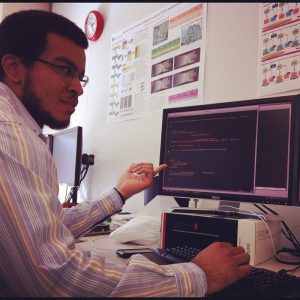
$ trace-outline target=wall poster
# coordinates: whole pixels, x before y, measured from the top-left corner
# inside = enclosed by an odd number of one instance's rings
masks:
[[[258,88],[258,94],[262,96],[284,92],[299,89],[300,85],[300,44],[299,40],[300,26],[300,13],[299,9],[300,3],[284,2],[271,3],[260,3],[260,42]]]
[[[112,35],[111,54],[111,64],[108,109],[108,122],[118,122],[145,116],[154,111],[167,107],[199,104],[203,103],[203,92],[206,34],[206,19],[207,3],[175,3]]]

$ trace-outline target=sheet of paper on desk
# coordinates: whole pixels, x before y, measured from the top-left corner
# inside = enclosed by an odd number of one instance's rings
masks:
[[[160,243],[160,236],[161,218],[156,216],[157,217],[149,216],[137,216],[125,224],[111,232],[110,237],[111,238],[120,243],[126,243],[130,242],[141,245],[152,247],[158,247]]]
[[[111,219],[110,230],[113,231],[125,224],[129,221],[135,217],[135,214],[116,214],[111,217]]]
[[[158,196],[147,204],[143,209],[136,213],[134,218],[130,220],[123,225],[113,231],[110,235],[111,238],[121,243],[133,242],[137,244],[156,248],[159,247],[160,241],[161,216],[163,212],[167,212],[171,211],[174,207],[178,207],[177,202],[171,197],[162,196]]]

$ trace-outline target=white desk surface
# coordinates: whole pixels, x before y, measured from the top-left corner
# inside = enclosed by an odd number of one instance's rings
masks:
[[[126,264],[127,259],[122,258],[118,256],[117,257],[116,251],[117,249],[140,248],[145,248],[145,246],[143,246],[131,243],[122,244],[115,241],[107,235],[95,235],[97,236],[82,237],[80,238],[80,242],[76,244],[78,247],[87,250],[92,250],[99,254],[104,256],[110,259],[112,262],[120,264]]]
[[[143,248],[147,246],[143,246],[131,243],[122,244],[115,241],[107,235],[96,235],[98,236],[81,237],[80,242],[76,244],[80,248],[87,250],[92,250],[108,258],[112,261],[119,264],[126,264],[127,259],[121,258],[116,255],[116,249],[139,248]],[[277,262],[274,258],[264,262],[255,267],[260,267],[274,271],[278,271],[282,269],[292,269],[297,266],[284,264]],[[289,257],[292,261],[296,261],[300,260],[299,258],[293,257],[288,254],[282,254],[280,258]],[[289,273],[300,277],[300,268],[299,270]]]

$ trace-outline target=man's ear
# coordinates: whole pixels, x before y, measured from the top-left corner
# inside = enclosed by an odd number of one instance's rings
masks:
[[[12,54],[5,54],[2,58],[2,65],[5,75],[6,82],[10,82],[13,84],[17,85],[22,83],[24,77],[25,71],[25,69],[23,63],[22,63],[20,58]]]

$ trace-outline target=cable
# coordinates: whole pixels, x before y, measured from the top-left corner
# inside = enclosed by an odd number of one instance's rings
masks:
[[[78,186],[73,186],[71,189],[69,194],[67,198],[65,198],[65,202],[68,203],[72,200],[75,194],[76,194],[80,187],[81,183],[85,177],[89,168],[89,165],[83,165],[81,170],[79,184]]]
[[[252,204],[259,209],[264,213],[267,214],[267,212],[261,208],[258,204]]]
[[[292,232],[288,226],[283,219],[281,222],[284,227],[286,231],[287,236],[288,234],[288,239],[299,252],[300,246],[300,244],[297,239]],[[277,215],[279,214],[267,206],[265,205],[263,205],[263,206],[275,215]]]
[[[244,209],[245,212],[249,212],[257,217],[262,220],[271,234],[270,235],[271,240],[275,258],[278,262],[285,264],[294,265],[300,265],[300,261],[287,261],[280,258],[279,255],[281,253],[288,253],[298,257],[300,257],[300,252],[299,243],[298,241],[286,223],[282,220],[281,219],[281,223],[286,231],[286,233],[281,227],[281,230],[287,238],[293,245],[294,249],[285,248],[279,249],[281,250],[276,251],[273,238],[272,233],[269,227],[263,217],[254,212],[250,210],[246,210]],[[263,205],[263,207],[274,214],[279,216],[279,214],[265,205]],[[253,204],[264,213],[267,214],[267,212],[257,204]],[[232,208],[236,210],[236,208],[232,206],[228,205],[223,205],[219,207],[228,207],[232,209]]]
[[[257,204],[252,204],[264,213],[267,214],[268,214],[261,206]],[[282,227],[281,230],[281,231],[285,237],[289,240],[290,240],[289,236],[287,234],[283,229]],[[275,211],[270,210],[273,214],[278,215]],[[266,207],[267,209],[269,208],[267,207]]]
[[[65,203],[68,195],[68,186],[66,186],[65,195]]]
[[[281,271],[286,273],[291,272],[293,272],[300,268],[300,265],[298,265],[298,266],[292,269],[283,269],[278,272],[280,272]]]
[[[281,220],[281,224],[282,224],[284,228],[281,228],[281,231],[287,239],[287,240],[291,242],[294,248],[295,249],[287,248],[283,248],[277,251],[276,254],[277,254],[275,257],[277,261],[282,263],[285,264],[296,265],[300,265],[300,261],[287,261],[280,258],[279,255],[281,253],[288,253],[295,256],[300,257],[300,246],[299,242],[292,232],[291,230],[285,222],[284,220]],[[263,205],[264,208],[275,215],[279,215],[278,213],[267,206]],[[259,206],[260,205],[255,204],[255,206],[259,209],[264,212],[264,209]]]
[[[89,165],[86,165],[82,170],[81,175],[83,172],[84,171],[85,172],[84,175],[83,174],[80,180],[80,184],[82,182],[86,175],[88,171],[89,167]]]
[[[283,248],[277,251],[277,255],[275,257],[277,261],[284,264],[295,265],[300,265],[300,261],[290,261],[284,260],[280,258],[279,259],[279,254],[282,253],[288,253],[295,256],[299,256],[299,254],[293,251],[295,251],[295,250],[287,248]]]

